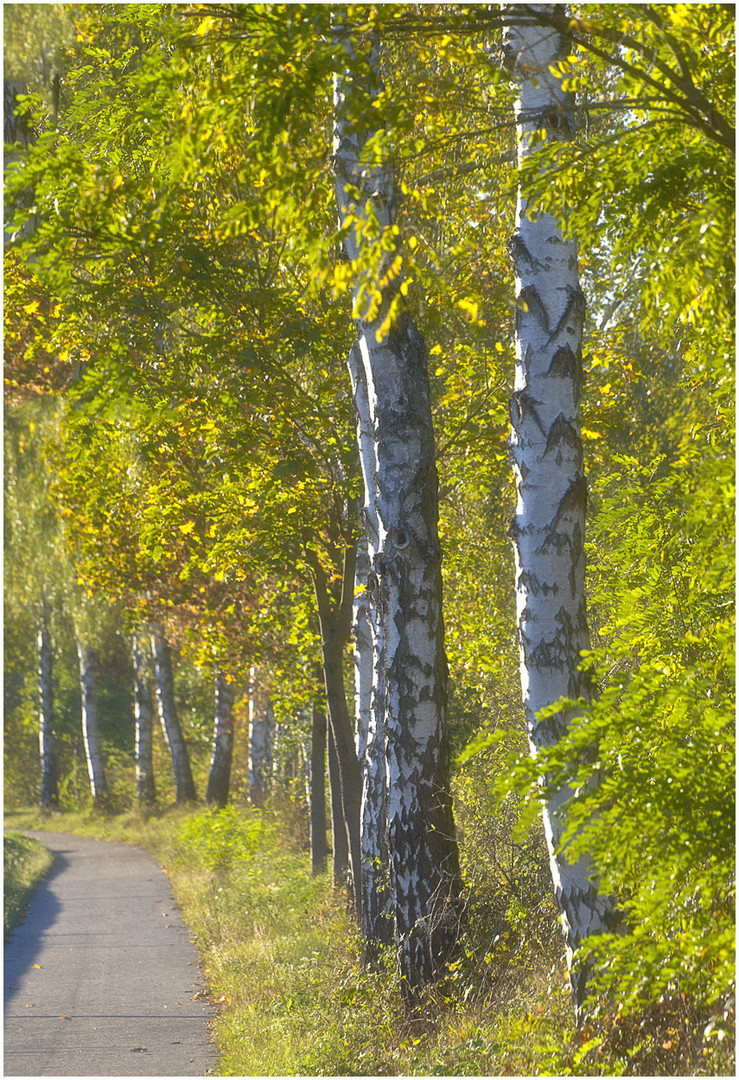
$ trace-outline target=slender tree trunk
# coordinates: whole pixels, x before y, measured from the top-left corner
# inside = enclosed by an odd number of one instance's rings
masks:
[[[156,797],[153,764],[153,733],[152,692],[149,662],[139,635],[135,633],[132,638],[132,657],[134,680],[135,752],[137,798],[140,805],[147,806],[154,804]]]
[[[388,848],[384,709],[385,705],[385,657],[383,625],[378,616],[378,580],[373,565],[379,531],[373,505],[367,502],[367,493],[374,490],[374,474],[375,462],[366,387],[362,374],[360,349],[356,343],[351,350],[348,364],[352,381],[357,420],[357,433],[365,485],[365,503],[363,510],[366,537],[358,550],[354,629],[355,657],[355,690],[358,738],[357,743],[362,783],[360,838],[363,882],[362,930],[366,945],[366,960],[372,960],[378,944],[388,945],[393,939],[393,889]]]
[[[97,674],[97,660],[94,650],[77,636],[76,643],[79,665],[82,711],[82,729],[91,793],[94,805],[98,805],[104,800],[107,793],[107,786],[101,745],[99,736]]]
[[[435,978],[452,951],[458,934],[459,863],[449,786],[449,755],[446,726],[446,663],[443,638],[441,560],[438,532],[438,489],[425,342],[403,306],[394,227],[396,204],[391,165],[387,157],[379,166],[362,162],[369,138],[375,134],[377,112],[366,104],[380,94],[377,49],[372,49],[362,86],[359,80],[337,79],[335,90],[337,196],[341,220],[349,226],[343,243],[349,259],[367,268],[368,289],[355,288],[361,370],[367,396],[375,462],[367,503],[372,506],[378,536],[367,535],[374,548],[372,567],[377,583],[377,617],[382,626],[384,652],[384,725],[387,786],[387,830],[394,891],[395,932],[403,985],[407,993]],[[354,57],[344,31],[347,54]]]
[[[252,666],[250,676],[249,706],[250,716],[248,776],[249,798],[253,805],[263,807],[270,792],[273,761],[273,746],[274,714],[268,690],[260,681],[258,669]]]
[[[151,641],[154,660],[157,703],[163,731],[172,761],[175,784],[176,800],[178,804],[195,801],[197,797],[191,770],[189,756],[175,707],[173,672],[170,647],[163,635],[161,626],[153,626]]]
[[[580,398],[582,382],[581,338],[585,305],[579,282],[577,243],[564,238],[560,223],[548,214],[528,215],[526,201],[519,193],[516,228],[510,245],[516,277],[516,374],[510,409],[512,427],[510,445],[518,504],[510,529],[515,553],[517,606],[523,701],[532,754],[557,741],[566,731],[573,715],[565,709],[541,721],[539,711],[564,697],[574,699],[589,696],[589,683],[578,667],[582,650],[589,647],[584,585],[585,563],[584,543],[586,494],[580,426]],[[519,165],[531,154],[533,137],[560,137],[570,126],[572,101],[550,69],[567,53],[567,41],[554,29],[536,24],[536,16],[551,12],[551,5],[509,5],[505,10],[508,26],[505,42],[506,60],[521,82],[517,113]],[[571,791],[551,796],[543,813],[555,892],[562,916],[573,997],[578,1013],[583,1000],[587,971],[573,960],[583,938],[606,927],[612,919],[612,906],[599,895],[589,858],[570,863],[559,849],[566,821],[560,807]]]
[[[206,802],[222,807],[228,803],[233,745],[233,703],[234,697],[233,688],[223,673],[219,671],[216,676],[215,713],[215,721],[212,753],[206,795]]]
[[[347,831],[342,805],[340,777],[338,760],[333,733],[330,723],[327,724],[329,785],[331,806],[332,842],[332,873],[334,884],[338,886],[346,886],[349,876],[349,851]]]
[[[40,605],[37,634],[38,648],[38,680],[39,702],[39,742],[41,773],[40,807],[44,810],[50,810],[58,807],[58,765],[56,739],[54,728],[54,706],[52,672],[53,668],[53,655],[51,637],[48,622],[48,606],[45,598]]]
[[[312,874],[317,875],[325,872],[327,861],[326,828],[325,778],[326,772],[326,745],[327,723],[326,715],[316,699],[312,705],[310,761],[310,832],[311,866]]]
[[[314,552],[306,547],[305,556],[313,577],[319,618],[324,678],[329,722],[337,759],[342,812],[347,834],[351,887],[357,918],[361,921],[362,899],[362,887],[360,841],[361,781],[353,725],[347,704],[344,680],[344,651],[350,637],[353,602],[356,559],[356,544],[344,547],[341,592],[339,600],[332,598],[327,575]]]

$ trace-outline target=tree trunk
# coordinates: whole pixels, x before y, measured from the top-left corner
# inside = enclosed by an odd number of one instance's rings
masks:
[[[233,687],[221,671],[216,674],[215,721],[212,753],[206,795],[206,802],[222,807],[228,803],[233,744],[233,702],[234,698]]]
[[[584,585],[585,563],[584,543],[586,494],[580,426],[580,398],[582,382],[581,338],[585,305],[579,282],[577,243],[564,238],[560,224],[551,215],[528,216],[526,202],[519,192],[516,227],[510,245],[516,277],[516,374],[510,409],[512,425],[510,447],[517,492],[517,509],[509,530],[515,550],[516,590],[523,701],[532,754],[557,741],[567,729],[573,714],[565,710],[543,720],[536,719],[541,710],[564,697],[574,699],[590,694],[587,678],[578,669],[581,652],[589,647]],[[533,133],[556,137],[570,128],[571,99],[549,68],[567,53],[567,42],[555,29],[536,25],[536,14],[551,12],[551,5],[531,7],[512,5],[505,9],[508,26],[505,42],[506,60],[522,84],[517,109],[519,165],[531,154]],[[559,850],[566,822],[560,806],[572,793],[564,791],[550,798],[543,813],[556,898],[561,911],[573,997],[578,1012],[584,997],[587,972],[572,959],[582,939],[608,925],[613,909],[599,894],[587,857],[571,865]]]
[[[172,761],[175,784],[176,802],[180,804],[195,801],[197,797],[191,770],[188,752],[175,707],[174,686],[171,651],[160,626],[153,626],[151,639],[154,662],[157,702],[161,724]]]
[[[148,659],[142,648],[142,641],[137,633],[132,636],[132,658],[134,678],[135,752],[137,798],[140,805],[145,806],[154,804],[156,797],[153,764],[153,728],[151,679]]]
[[[41,602],[38,620],[38,680],[40,724],[39,729],[39,742],[41,773],[40,807],[43,811],[58,808],[58,767],[56,741],[54,729],[54,707],[52,673],[53,667],[53,654],[48,619],[47,604],[45,600]]]
[[[393,937],[393,893],[387,835],[387,814],[384,721],[385,695],[385,654],[382,622],[378,617],[377,591],[378,583],[372,565],[378,531],[372,515],[374,508],[365,504],[364,512],[366,539],[358,549],[354,623],[355,689],[357,724],[357,746],[362,785],[360,835],[363,888],[362,929],[366,947],[365,959],[371,962],[380,944],[389,945]],[[364,383],[359,374],[360,353],[356,344],[351,351],[349,363],[358,421],[358,438],[362,451],[365,493],[374,487],[366,478],[374,473],[374,456],[371,439],[367,439],[369,414]]]
[[[305,556],[313,577],[319,618],[326,699],[330,727],[337,759],[342,813],[347,835],[351,891],[358,920],[362,917],[362,887],[360,841],[361,779],[353,725],[347,704],[344,680],[344,651],[350,637],[356,560],[356,544],[344,546],[341,592],[339,599],[332,597],[327,575],[314,552],[306,547]]]
[[[391,166],[387,158],[378,166],[361,162],[369,138],[375,134],[376,110],[367,107],[368,98],[376,98],[380,91],[377,49],[372,49],[364,82],[338,78],[335,89],[337,198],[342,222],[349,226],[343,242],[349,259],[365,267],[368,287],[354,286],[361,361],[359,374],[366,388],[375,463],[366,502],[372,507],[378,536],[367,535],[374,548],[371,565],[377,581],[376,603],[384,644],[384,726],[387,779],[387,826],[394,892],[395,932],[405,992],[433,980],[451,953],[458,934],[459,863],[449,787],[449,755],[446,727],[446,663],[443,640],[441,556],[438,534],[438,489],[425,342],[403,306],[394,227],[395,196]],[[354,59],[346,34],[346,51]]]
[[[82,709],[82,729],[93,805],[99,805],[107,793],[107,787],[99,731],[98,717],[97,662],[95,652],[90,646],[86,645],[77,636],[76,644],[79,661],[79,667]]]
[[[347,830],[342,807],[341,788],[338,760],[333,733],[330,723],[327,724],[329,785],[331,806],[332,840],[332,873],[334,884],[343,887],[347,885],[349,874],[349,851]]]
[[[325,785],[326,765],[326,737],[327,721],[325,713],[316,700],[312,705],[310,762],[310,831],[311,869],[313,876],[325,872],[327,861]]]
[[[268,691],[259,681],[259,670],[252,666],[250,676],[249,706],[250,718],[248,775],[249,797],[253,805],[263,807],[270,791],[272,777],[274,714]]]

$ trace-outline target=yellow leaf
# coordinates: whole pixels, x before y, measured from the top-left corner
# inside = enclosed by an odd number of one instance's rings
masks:
[[[202,20],[196,29],[195,33],[199,36],[205,36],[215,25],[216,21],[212,16],[208,16]]]
[[[471,300],[465,298],[458,301],[458,305],[463,311],[467,313],[471,321],[477,321],[478,317],[478,304]]]
[[[115,190],[121,186],[123,182],[123,177],[119,173],[114,179],[112,185],[112,189]]]
[[[180,532],[184,534],[188,534],[192,532],[195,526],[195,521],[191,520],[179,526]]]
[[[34,314],[39,308],[39,301],[35,300],[26,305],[24,305],[23,310],[28,314]]]

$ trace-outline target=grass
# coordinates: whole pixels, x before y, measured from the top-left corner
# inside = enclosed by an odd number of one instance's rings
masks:
[[[218,1075],[375,1075],[734,1075],[731,1039],[705,1041],[701,1024],[683,1001],[636,1019],[607,1014],[578,1032],[573,1025],[556,922],[551,905],[509,917],[503,929],[493,890],[472,898],[471,931],[447,979],[410,1013],[402,1003],[390,956],[370,971],[361,963],[361,945],[341,893],[327,876],[313,877],[291,814],[229,808],[222,812],[168,810],[142,819],[134,811],[110,817],[89,812],[42,817],[32,811],[7,815],[14,826],[41,827],[139,843],[151,850],[168,873],[180,909],[197,945],[211,996],[218,1008],[214,1035],[220,1051]]]
[[[17,833],[10,832],[4,835],[4,940],[7,941],[15,928],[21,920],[32,895],[38,885],[50,870],[53,863],[53,855],[37,841]]]

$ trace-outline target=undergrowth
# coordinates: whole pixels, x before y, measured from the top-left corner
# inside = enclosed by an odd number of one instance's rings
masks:
[[[470,926],[446,978],[410,1011],[403,1004],[390,954],[369,969],[363,965],[361,944],[342,891],[334,887],[328,874],[312,878],[302,836],[292,828],[294,814],[232,807],[217,811],[171,809],[142,818],[131,812],[113,817],[93,813],[41,816],[33,811],[8,815],[14,825],[49,828],[135,842],[150,848],[168,873],[180,910],[197,944],[211,999],[217,1008],[214,1034],[220,1053],[218,1074],[239,1076],[424,1075],[733,1075],[732,1008],[707,1015],[678,992],[639,1014],[620,1015],[617,1006],[603,1007],[579,1030],[575,1030],[556,915],[545,882],[546,860],[540,837],[516,846],[503,829],[493,837],[491,820],[478,807],[473,815],[460,813]],[[479,859],[483,843],[489,853],[486,862]]]

